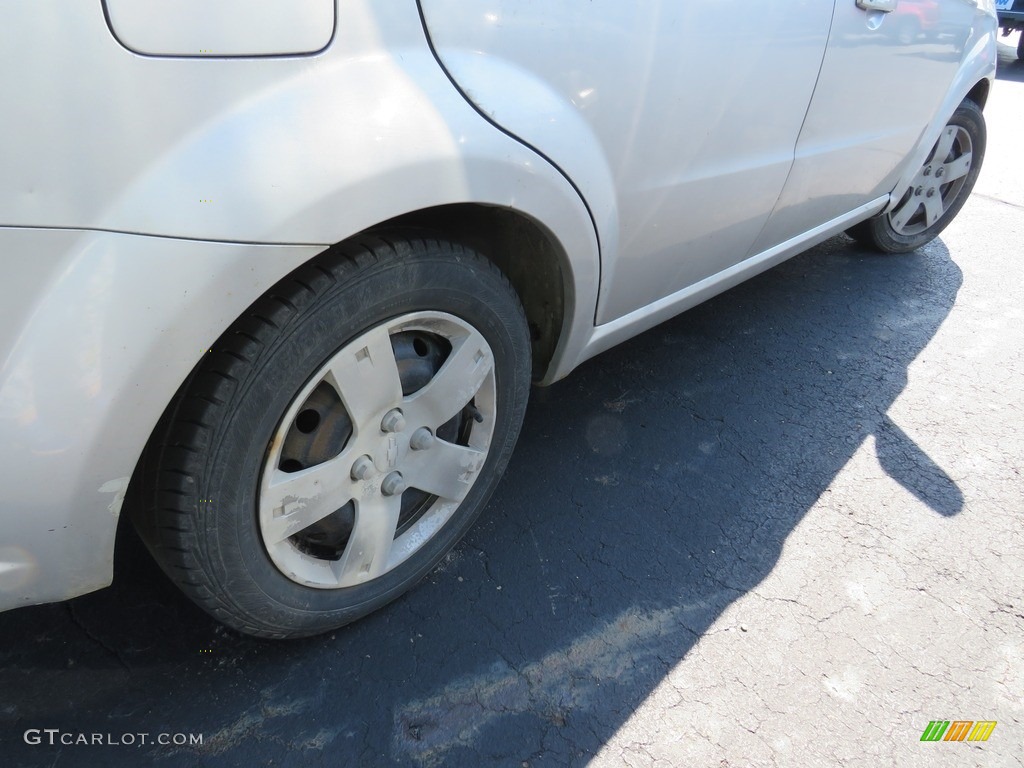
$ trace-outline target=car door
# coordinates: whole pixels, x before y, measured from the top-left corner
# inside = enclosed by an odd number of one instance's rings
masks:
[[[891,192],[907,158],[938,111],[963,59],[978,4],[967,0],[838,0],[822,69],[800,138],[793,170],[772,218],[753,250],[760,252]]]
[[[833,0],[761,0],[753,2],[646,0],[420,0],[426,28],[441,62],[463,92],[489,120],[533,146],[565,172],[590,207],[602,246],[602,290],[596,319],[599,324],[614,320],[731,266],[745,256],[769,217],[790,171],[795,147],[825,49]]]

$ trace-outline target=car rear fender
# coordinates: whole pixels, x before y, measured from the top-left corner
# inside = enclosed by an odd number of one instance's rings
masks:
[[[220,60],[139,56],[124,49],[108,32],[99,3],[38,2],[0,7],[0,64],[7,64],[0,89],[10,107],[0,154],[0,246],[9,271],[0,286],[0,462],[20,471],[5,481],[0,505],[11,513],[0,548],[0,609],[67,598],[110,583],[115,530],[125,490],[144,446],[170,399],[209,347],[250,304],[283,276],[321,251],[383,221],[426,209],[456,204],[496,206],[516,211],[544,226],[564,253],[565,320],[547,380],[569,371],[592,328],[599,281],[599,243],[585,203],[565,176],[535,152],[485,121],[454,88],[430,52],[413,0],[391,3],[354,0],[341,4],[335,40],[323,53],[310,57]]]

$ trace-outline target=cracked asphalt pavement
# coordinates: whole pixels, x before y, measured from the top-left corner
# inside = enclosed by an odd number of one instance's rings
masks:
[[[179,595],[124,530],[113,588],[65,603],[0,614],[0,761],[6,766],[584,765],[611,766],[1021,766],[1024,752],[1024,533],[1024,411],[1024,159],[1024,70],[1001,45],[1001,70],[986,111],[990,128],[989,155],[975,194],[939,241],[908,257],[877,257],[841,236],[585,364],[568,380],[534,394],[522,437],[505,480],[473,532],[419,588],[366,620],[324,637],[293,643],[260,642],[225,631]],[[202,734],[202,745],[74,745],[26,744],[28,728],[76,734]],[[998,721],[986,743],[921,743],[922,730],[933,719]]]

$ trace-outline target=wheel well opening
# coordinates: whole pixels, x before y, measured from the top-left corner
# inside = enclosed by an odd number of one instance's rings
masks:
[[[455,204],[408,213],[374,226],[370,231],[413,229],[438,237],[457,241],[477,251],[493,262],[504,274],[516,291],[525,310],[531,334],[533,359],[533,377],[535,381],[543,378],[553,358],[562,330],[571,297],[568,293],[566,257],[559,243],[549,231],[530,217],[510,209],[478,204]]]
[[[967,97],[976,103],[980,108],[984,109],[990,90],[990,82],[986,79],[982,79],[968,93]]]

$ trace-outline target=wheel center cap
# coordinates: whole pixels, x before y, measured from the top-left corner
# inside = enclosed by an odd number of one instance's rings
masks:
[[[405,457],[409,450],[409,438],[404,432],[385,434],[372,457],[376,469],[382,473],[387,473],[396,469]]]

